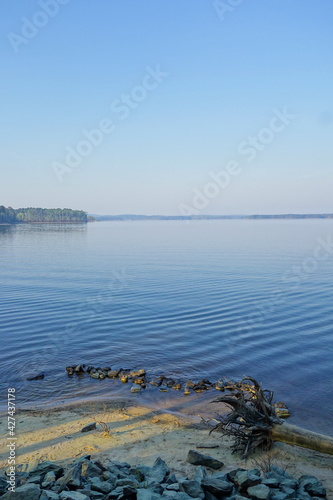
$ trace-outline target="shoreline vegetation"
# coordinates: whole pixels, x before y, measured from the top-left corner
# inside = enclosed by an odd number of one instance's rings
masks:
[[[94,219],[88,216],[86,212],[81,210],[63,209],[58,208],[54,209],[36,208],[32,207],[15,209],[11,207],[6,208],[2,204],[0,207],[0,224],[4,224],[33,223],[86,223]]]

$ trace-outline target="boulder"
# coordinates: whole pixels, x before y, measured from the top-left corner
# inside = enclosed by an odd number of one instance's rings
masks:
[[[194,450],[190,450],[188,453],[187,462],[194,465],[201,465],[215,470],[219,469],[224,465],[223,462],[219,461],[220,460],[215,459],[208,455],[204,455]]]
[[[97,491],[106,494],[110,493],[111,491],[115,489],[115,488],[111,483],[107,481],[103,481],[98,477],[91,477],[90,479],[89,477],[89,482],[93,491]]]
[[[72,466],[67,469],[63,478],[60,479],[62,479],[61,484],[70,488],[79,488],[82,484],[81,469],[82,471],[82,463],[79,462]]]
[[[311,496],[324,497],[326,496],[326,491],[322,484],[321,483],[316,477],[307,475],[304,475],[299,478],[298,484],[299,482],[300,487],[304,489],[304,491],[311,495]]]
[[[200,482],[193,480],[186,480],[182,482],[181,482],[179,486],[180,486],[180,491],[184,492],[188,495],[193,498],[199,498],[203,500],[205,496],[204,490],[202,488],[200,484]]]
[[[40,487],[37,485],[32,483],[30,484],[25,484],[15,489],[15,493],[10,491],[8,491],[0,498],[3,500],[39,500],[41,493]]]
[[[167,465],[161,458],[157,458],[154,464],[146,478],[148,485],[154,483],[163,483],[168,475],[169,475],[170,471]]]
[[[259,474],[250,470],[247,471],[238,471],[235,477],[235,478],[234,482],[239,489],[240,490],[244,490],[250,487],[255,486],[263,481]]]
[[[194,479],[195,480],[201,483],[201,482],[207,475],[206,469],[202,466],[198,466],[196,469]]]
[[[201,485],[205,492],[207,491],[216,496],[219,497],[223,495],[225,496],[231,493],[233,489],[233,484],[229,482],[218,479],[213,478],[215,477],[210,476],[202,480]]]
[[[247,492],[251,499],[256,500],[268,500],[270,497],[270,489],[268,486],[261,484],[257,484],[257,485],[249,487],[247,490]]]
[[[84,460],[83,462],[82,460],[81,475],[82,477],[87,478],[95,477],[99,477],[101,478],[103,474],[103,472],[100,467],[98,467],[95,463],[90,461],[91,460]]]
[[[27,468],[26,471],[29,475],[29,477],[39,475],[43,477],[49,472],[53,471],[55,473],[56,477],[57,478],[61,476],[63,474],[64,470],[62,467],[57,464],[50,461],[46,461],[39,464],[35,462],[31,468],[31,469]]]
[[[43,488],[47,488],[54,484],[56,480],[56,477],[54,471],[49,471],[45,476],[42,485]]]

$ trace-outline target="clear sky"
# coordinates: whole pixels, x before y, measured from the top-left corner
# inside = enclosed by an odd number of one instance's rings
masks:
[[[0,7],[1,100],[1,189],[0,204],[17,208],[21,206],[66,207],[102,214],[136,213],[145,214],[178,214],[182,212],[225,214],[332,212],[333,64],[333,0],[227,0],[218,2],[203,0],[1,0]]]

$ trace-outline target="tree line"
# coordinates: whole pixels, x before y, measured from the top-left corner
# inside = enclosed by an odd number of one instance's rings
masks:
[[[52,209],[34,208],[34,207],[14,209],[10,207],[7,208],[1,205],[0,208],[0,223],[53,223],[55,222],[60,223],[85,223],[89,220],[86,212],[81,210],[63,209],[58,208],[56,209]]]

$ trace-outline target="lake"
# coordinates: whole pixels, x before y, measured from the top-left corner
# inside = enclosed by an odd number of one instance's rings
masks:
[[[185,397],[170,389],[167,396],[150,387],[142,396],[131,396],[129,387],[108,379],[100,381],[85,377],[68,378],[64,366],[75,363],[128,368],[143,367],[151,374],[164,374],[185,379],[217,379],[224,376],[232,380],[249,374],[274,391],[277,399],[286,402],[292,413],[291,423],[333,435],[332,341],[333,337],[332,287],[333,281],[333,249],[329,246],[333,233],[333,220],[219,220],[185,222],[181,221],[97,222],[86,225],[41,224],[0,226],[0,254],[1,280],[0,323],[2,343],[0,358],[2,395],[11,387],[16,387],[18,407],[35,407],[105,397],[127,396],[149,401],[165,398],[183,401]],[[44,380],[27,382],[25,378],[42,371],[46,374]],[[210,400],[220,393],[209,391]],[[3,398],[0,408],[5,409],[7,401]],[[185,405],[190,405],[193,398],[189,395]]]

